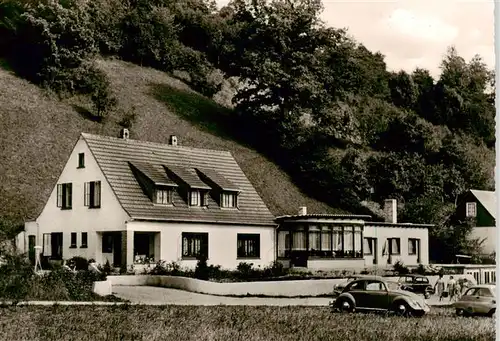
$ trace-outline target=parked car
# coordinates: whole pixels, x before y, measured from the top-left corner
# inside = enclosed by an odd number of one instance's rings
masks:
[[[414,293],[409,291],[401,290],[399,283],[387,281],[378,277],[367,277],[352,281],[346,286],[342,292],[331,304],[333,309],[343,312],[366,311],[392,312],[404,316],[422,316],[429,312],[430,308],[425,301],[423,297]]]
[[[341,294],[345,287],[351,282],[355,280],[366,278],[375,278],[383,279],[383,277],[376,276],[370,275],[352,275],[343,279],[341,283],[334,285],[333,291],[334,297],[335,297]]]
[[[468,289],[461,297],[458,301],[453,304],[457,315],[461,316],[484,315],[493,316],[496,311],[496,295],[495,293],[496,285],[477,285]]]
[[[427,299],[434,293],[434,289],[429,280],[426,276],[414,274],[406,274],[408,275],[403,275],[399,277],[398,282],[401,286],[401,289],[413,292],[417,294],[423,294],[426,299]]]

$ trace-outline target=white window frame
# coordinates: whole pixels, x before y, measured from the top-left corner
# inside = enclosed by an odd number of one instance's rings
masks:
[[[61,208],[62,209],[72,209],[72,183],[60,183],[62,184],[57,184],[57,207]]]
[[[467,202],[466,205],[466,217],[469,218],[475,218],[477,215],[477,203],[475,202]]]
[[[91,208],[100,208],[101,206],[101,181],[94,181],[90,182],[86,182],[84,185],[84,206]]]
[[[221,207],[226,208],[237,208],[237,193],[230,192],[226,192],[221,194]]]
[[[173,191],[170,189],[156,189],[155,194],[155,202],[156,204],[169,205],[173,203]]]
[[[191,190],[189,193],[189,205],[192,206],[200,206],[200,191],[196,190]]]

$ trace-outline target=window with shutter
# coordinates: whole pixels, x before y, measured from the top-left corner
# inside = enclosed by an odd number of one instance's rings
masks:
[[[91,182],[86,182],[84,185],[84,206],[88,206],[90,208],[99,208],[101,205],[101,182],[99,181],[95,181]]]
[[[62,184],[58,184],[57,187],[57,207],[59,207],[62,209],[71,209],[72,207],[72,183],[64,183]]]

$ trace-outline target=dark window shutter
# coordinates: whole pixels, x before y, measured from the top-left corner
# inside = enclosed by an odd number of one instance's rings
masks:
[[[67,186],[68,196],[68,200],[67,207],[70,208],[72,207],[72,183],[68,183]]]

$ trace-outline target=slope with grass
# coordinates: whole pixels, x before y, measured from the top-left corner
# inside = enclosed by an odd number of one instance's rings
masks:
[[[80,133],[85,132],[105,135],[118,136],[120,128],[119,122],[135,105],[136,119],[131,128],[131,138],[166,143],[170,134],[178,135],[180,144],[195,147],[226,150],[230,150],[245,173],[273,214],[295,214],[299,206],[307,206],[310,213],[337,213],[342,212],[307,196],[294,185],[287,174],[275,164],[240,141],[232,128],[232,111],[193,91],[181,81],[162,72],[111,59],[101,60],[97,61],[100,68],[109,75],[119,106],[101,122],[93,121],[87,112],[88,104],[77,98],[60,100],[14,74],[5,67],[0,69],[0,155],[0,216],[6,216],[19,220],[36,218],[43,207]]]

